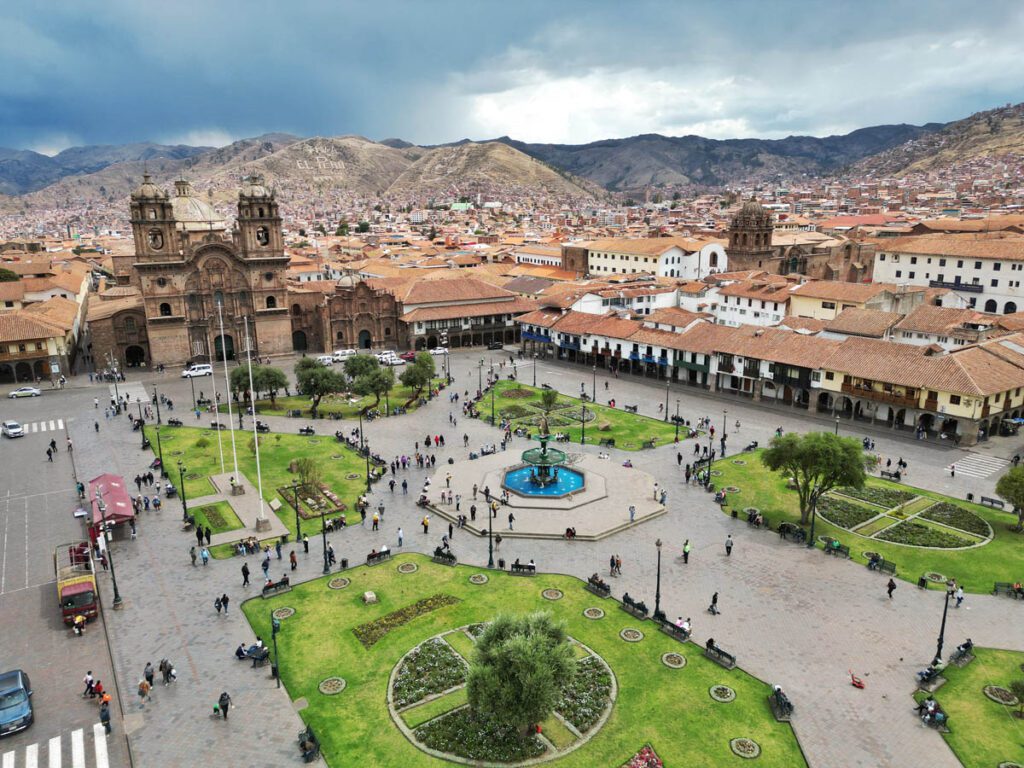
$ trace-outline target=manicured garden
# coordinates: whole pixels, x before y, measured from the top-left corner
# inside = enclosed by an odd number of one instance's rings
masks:
[[[196,508],[190,508],[190,513],[195,517],[196,525],[203,528],[210,527],[212,535],[238,529],[243,527],[242,523],[226,501],[222,501]]]
[[[626,412],[623,408],[624,403],[617,402],[615,408],[559,394],[555,408],[548,416],[549,429],[552,434],[561,433],[567,434],[571,442],[580,442],[583,431],[580,419],[584,405],[586,409],[586,441],[594,445],[604,439],[614,439],[616,448],[638,450],[654,440],[656,446],[671,444],[676,436],[675,425],[671,422]],[[495,385],[494,411],[498,420],[505,417],[511,420],[513,428],[522,427],[536,435],[544,413],[541,407],[541,393],[545,390],[517,382],[502,380]],[[490,417],[491,396],[488,392],[477,406],[482,416]],[[688,430],[684,425],[679,431],[680,441],[685,440]]]
[[[989,685],[1008,690],[1012,681],[1024,679],[1024,652],[980,648],[974,647],[975,659],[962,668],[950,664],[942,673],[948,681],[935,693],[935,698],[949,718],[949,732],[942,735],[965,768],[993,768],[1009,761],[1024,764],[1024,748],[1021,743],[1024,732],[1024,720],[1015,715],[1021,705],[999,703],[986,696],[982,689]],[[920,691],[915,697],[919,702],[927,695]]]
[[[375,397],[371,395],[361,397],[354,394],[341,393],[334,395],[325,395],[318,406],[318,418],[357,418],[359,413],[369,408],[375,402]],[[285,416],[292,411],[300,411],[303,418],[310,418],[311,398],[302,395],[278,396],[273,403],[268,399],[261,399],[256,401],[257,416]],[[377,408],[383,416],[387,404],[392,408],[403,407],[408,412],[416,410],[420,405],[419,399],[414,399],[414,389],[397,383],[390,391],[387,398],[382,397]],[[444,382],[444,378],[436,378],[432,386],[434,390]],[[240,403],[232,403],[232,411],[236,418]],[[219,409],[222,414],[227,414],[227,404],[220,404]],[[423,398],[427,398],[427,390],[424,390]]]
[[[322,482],[346,505],[351,516],[357,498],[365,488],[365,459],[330,437],[309,437],[289,434],[274,433],[259,435],[263,496],[268,503],[276,498],[281,504],[278,516],[294,538],[296,533],[294,508],[291,494],[286,501],[278,489],[289,488],[298,475],[288,470],[292,462],[304,458],[314,458],[319,464]],[[171,481],[176,487],[180,485],[178,460],[184,465],[185,490],[188,501],[216,493],[208,476],[222,473],[217,431],[197,428],[163,426],[159,428],[164,461]],[[249,447],[252,436],[251,432],[235,431],[235,442],[239,471],[254,487],[257,481],[255,456]],[[220,435],[224,452],[224,472],[234,473],[230,433],[223,431]],[[214,557],[226,557],[232,554],[231,545],[220,545],[210,549]],[[306,533],[319,532],[320,523],[318,518],[302,524]],[[147,425],[146,432],[155,453],[157,448],[156,427]],[[164,504],[169,508],[177,507],[177,500],[171,499]],[[329,519],[338,513],[326,514]],[[190,503],[190,514],[195,512]]]
[[[565,576],[516,577],[481,568],[440,566],[421,555],[407,554],[375,567],[359,566],[343,573],[350,583],[339,589],[330,589],[326,578],[306,583],[270,600],[255,598],[242,606],[257,635],[269,640],[269,612],[288,605],[297,612],[284,620],[277,638],[282,679],[292,700],[304,697],[310,704],[300,713],[320,739],[328,765],[367,765],[438,766],[446,764],[409,741],[451,753],[471,754],[486,760],[550,757],[560,766],[617,768],[649,744],[668,765],[719,766],[738,760],[729,743],[746,737],[761,746],[761,765],[799,766],[806,765],[789,725],[775,722],[767,702],[768,686],[738,669],[729,672],[702,657],[700,645],[682,644],[584,590],[581,581]],[[554,714],[542,723],[542,734],[507,731],[466,705],[466,662],[474,657],[476,640],[498,613],[526,614],[548,610],[572,638],[575,674],[558,699]],[[347,681],[338,695],[320,693],[319,682],[334,675]],[[730,703],[717,703],[708,693],[716,685],[728,685],[737,695]],[[639,628],[645,636],[638,642],[625,642],[618,633],[625,628]],[[681,670],[663,664],[662,655],[671,652],[686,658]],[[356,635],[356,628],[375,626],[372,645]],[[605,614],[597,620],[585,617],[583,610],[599,605]],[[363,592],[373,590],[381,602],[364,606]],[[555,601],[541,596],[545,589],[559,589],[564,595]],[[396,571],[403,562],[419,565],[413,574]],[[470,575],[487,574],[486,584],[470,583]],[[386,701],[390,689],[393,711]]]
[[[875,552],[897,565],[897,577],[916,583],[924,573],[937,573],[956,580],[969,592],[990,593],[995,582],[1013,582],[1024,578],[1024,535],[1009,530],[1017,521],[1013,515],[922,489],[870,477],[863,489],[839,488],[819,500],[815,536],[835,537],[848,546],[853,559],[865,564],[865,552]],[[760,451],[743,455],[746,465],[733,464],[734,456],[716,463],[715,468],[723,473],[714,480],[719,487],[737,486],[740,492],[729,494],[729,508],[758,508],[775,529],[781,521],[799,523],[799,501],[796,491],[788,488],[782,475],[768,470],[759,459]]]

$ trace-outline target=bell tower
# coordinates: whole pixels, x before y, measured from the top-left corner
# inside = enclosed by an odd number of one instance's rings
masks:
[[[772,244],[772,235],[774,227],[771,213],[753,199],[743,205],[730,224],[728,254],[730,270],[767,269],[774,255]]]
[[[284,255],[284,250],[281,219],[274,192],[265,188],[263,176],[252,174],[245,179],[239,193],[237,221],[240,251],[243,258],[256,258],[279,257]]]
[[[142,184],[131,193],[130,210],[136,257],[140,261],[159,261],[174,258],[177,253],[175,238],[175,222],[173,209],[168,193],[153,183],[149,174],[145,172]]]

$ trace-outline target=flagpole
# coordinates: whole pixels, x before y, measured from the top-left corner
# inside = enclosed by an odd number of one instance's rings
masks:
[[[251,355],[251,340],[248,329],[248,318],[246,315],[244,322],[250,397],[250,401],[253,405],[252,424],[258,484],[259,508],[259,515],[257,519],[257,531],[268,527],[263,504],[261,468],[258,433],[256,426],[255,392],[253,382]]]
[[[222,313],[222,304],[218,302],[218,315],[220,328],[221,348],[226,386],[226,399],[228,408],[229,426],[232,448],[235,482],[239,482],[240,477],[238,471],[237,456],[231,404],[232,400],[225,344],[225,338]]]
[[[215,356],[210,356],[211,364],[211,382],[213,389],[213,397],[215,420],[219,422],[219,402],[217,398],[216,376],[215,369]],[[216,429],[217,434],[220,460],[221,475],[225,472],[225,468],[222,437],[220,429]]]

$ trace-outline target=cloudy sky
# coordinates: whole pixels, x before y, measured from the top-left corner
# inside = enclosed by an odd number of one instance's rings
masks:
[[[398,137],[421,144],[506,135],[526,141],[578,143],[651,132],[673,135],[694,133],[714,138],[825,135],[881,123],[946,121],[1009,102],[1024,102],[1024,3],[982,0],[978,2],[839,0],[812,2],[721,0],[704,3],[664,0],[425,0],[354,2],[343,0],[92,0],[10,1],[0,7],[0,145],[53,153],[67,146],[149,140],[219,145],[265,132],[286,131],[305,136],[359,134],[375,139]]]

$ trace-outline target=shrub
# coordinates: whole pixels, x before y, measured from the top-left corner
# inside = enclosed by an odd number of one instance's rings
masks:
[[[876,510],[867,508],[833,496],[825,496],[818,501],[818,512],[822,517],[836,525],[845,529],[853,529],[880,513]]]
[[[195,444],[194,444],[196,448],[206,448],[210,446],[210,441],[206,436],[201,436],[196,440]]]
[[[862,488],[842,487],[836,490],[842,494],[884,507],[888,509],[916,498],[915,494],[897,489],[870,485],[866,485]]]
[[[362,624],[354,628],[353,632],[362,644],[368,648],[380,640],[390,631],[405,624],[423,614],[460,602],[459,598],[449,595],[439,593],[381,617],[373,621]]]
[[[879,533],[876,538],[897,543],[927,547],[946,548],[957,548],[969,546],[971,542],[953,534],[926,526],[912,521],[907,521],[895,525]]]
[[[561,698],[555,709],[582,734],[588,731],[597,721],[607,706],[611,690],[611,677],[605,665],[597,658],[590,656],[577,662],[577,672],[572,683],[562,688]]]
[[[415,737],[428,748],[450,753],[472,760],[494,762],[516,762],[539,756],[545,752],[545,748],[534,734],[525,734],[514,725],[504,724],[481,715],[466,707],[430,721],[416,729]]]
[[[392,691],[395,708],[401,708],[420,701],[430,695],[441,692],[465,682],[466,676],[466,665],[447,643],[437,637],[425,642],[408,654],[398,670]]]
[[[930,507],[919,516],[931,520],[978,535],[987,537],[993,534],[987,522],[971,511],[947,502],[940,502]]]

